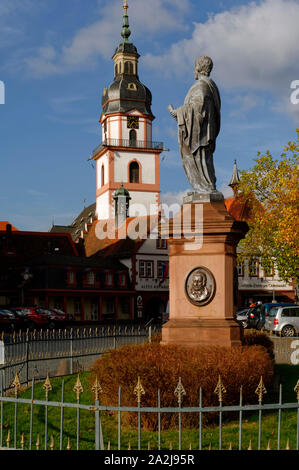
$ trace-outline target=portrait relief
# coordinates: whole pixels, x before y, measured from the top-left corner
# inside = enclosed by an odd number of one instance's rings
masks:
[[[216,287],[216,283],[213,274],[207,268],[201,267],[197,267],[190,272],[187,277],[185,285],[185,289],[188,300],[192,303],[199,306],[203,306],[211,302],[215,294]]]

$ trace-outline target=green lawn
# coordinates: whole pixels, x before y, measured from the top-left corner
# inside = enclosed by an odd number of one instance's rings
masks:
[[[283,387],[283,403],[296,403],[296,396],[294,388],[299,378],[299,366],[278,365],[276,369]],[[297,411],[288,410],[282,412],[281,431],[281,449],[285,449],[288,441],[291,450],[296,450],[297,430]],[[278,412],[263,412],[262,429],[262,449],[266,449],[270,440],[271,450],[277,450]],[[94,450],[94,412],[80,410],[80,450]],[[72,450],[76,450],[77,432],[77,410],[65,408],[63,423],[63,449],[66,449],[69,442]],[[258,413],[243,414],[242,438],[243,449],[247,449],[251,440],[253,450],[257,449],[258,433]],[[36,443],[39,436],[41,450],[45,449],[45,406],[34,405],[32,450],[36,450]],[[29,449],[30,421],[30,405],[18,404],[17,435],[17,447],[21,448],[21,434],[25,435],[25,449]],[[117,449],[117,415],[102,413],[102,421],[105,449],[110,442],[110,449]],[[225,420],[222,432],[222,449],[229,449],[231,444],[233,449],[238,449],[239,433],[238,415],[233,422]],[[51,438],[53,435],[55,448],[59,449],[60,429],[60,408],[48,407],[48,431],[47,448],[51,447]],[[9,431],[10,433],[10,447],[14,447],[14,427],[15,405],[11,403],[4,403],[3,408],[3,446],[5,446]],[[202,445],[203,449],[210,449],[217,450],[219,446],[219,431],[217,426],[203,426]],[[137,429],[122,426],[121,440],[123,449],[136,449],[138,444]],[[199,441],[198,430],[183,429],[182,438],[182,449],[198,449]],[[178,429],[162,432],[161,439],[161,449],[178,449]],[[81,395],[80,402],[84,404],[92,404],[94,399],[90,386],[90,373],[82,373],[80,377],[84,391]],[[64,402],[76,403],[76,395],[73,389],[78,376],[69,376],[64,378],[65,387],[64,396]],[[142,448],[147,449],[149,444],[151,449],[158,449],[158,437],[157,433],[142,431]],[[49,401],[61,401],[61,389],[62,379],[51,379],[52,390],[49,394]],[[35,384],[34,395],[35,399],[45,400],[45,392],[43,388],[43,383]],[[278,403],[278,391],[273,391],[265,395],[265,403]],[[31,386],[19,393],[19,398],[31,398]]]

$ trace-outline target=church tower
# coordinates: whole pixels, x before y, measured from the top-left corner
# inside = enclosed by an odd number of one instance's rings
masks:
[[[150,91],[144,84],[139,81],[138,68],[139,55],[136,48],[129,39],[131,34],[127,11],[128,7],[127,0],[124,0],[123,28],[121,34],[123,40],[119,45],[112,58],[114,62],[114,81],[109,87],[104,89],[102,100],[102,114],[100,120],[102,128],[102,144],[93,153],[93,158],[96,163],[97,184],[96,201],[96,213],[99,220],[115,218],[115,193],[122,185],[130,194],[129,216],[134,214],[134,206],[143,207],[143,212],[138,215],[150,215],[157,214],[160,203],[159,157],[163,149],[163,142],[152,142],[152,124],[154,117],[151,110],[152,96]]]

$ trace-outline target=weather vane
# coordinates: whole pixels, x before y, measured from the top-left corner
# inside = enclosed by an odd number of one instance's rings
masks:
[[[124,8],[126,15],[127,13],[128,8],[128,4],[127,0],[124,0],[124,4],[123,8]]]

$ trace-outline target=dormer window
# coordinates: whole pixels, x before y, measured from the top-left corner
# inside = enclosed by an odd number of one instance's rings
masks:
[[[137,87],[135,83],[129,83],[128,85],[128,89],[133,91],[137,91]]]

